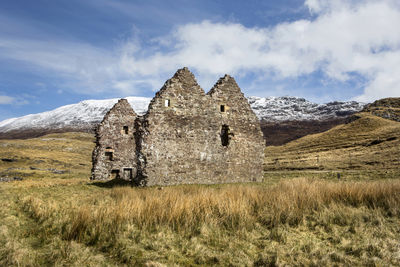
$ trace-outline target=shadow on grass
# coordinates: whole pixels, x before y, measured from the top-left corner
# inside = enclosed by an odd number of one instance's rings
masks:
[[[127,181],[122,179],[112,179],[114,180],[104,181],[100,181],[88,183],[90,185],[92,185],[104,188],[111,188],[121,186],[132,186],[130,187],[136,186],[131,181]]]

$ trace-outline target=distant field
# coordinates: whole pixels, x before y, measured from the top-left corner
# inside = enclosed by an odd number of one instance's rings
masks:
[[[363,148],[384,154],[388,162],[383,159],[373,166],[359,170],[332,164],[317,169],[293,168],[289,171],[278,167],[269,168],[262,183],[215,185],[187,185],[166,187],[132,188],[128,185],[105,182],[90,182],[90,159],[94,139],[92,135],[81,133],[50,134],[33,140],[0,140],[0,159],[0,177],[22,177],[22,181],[0,182],[0,266],[32,266],[55,265],[96,266],[144,265],[148,266],[177,265],[191,266],[202,265],[264,266],[285,265],[375,265],[379,266],[400,265],[400,171],[396,162],[383,148],[383,144],[397,144],[399,138],[369,146],[361,145],[373,142],[373,134],[350,152]],[[304,158],[321,152],[301,140],[283,148],[289,160],[296,146],[302,147]],[[378,120],[381,124],[376,130],[384,140],[396,134],[397,128]],[[268,168],[271,156],[267,147],[266,163]],[[338,133],[333,133],[339,145],[343,142]],[[354,163],[362,164],[362,157],[354,157]],[[367,121],[376,126],[377,120],[366,117]],[[389,152],[396,155],[395,147]],[[285,162],[281,157],[279,164]],[[308,164],[313,167],[311,159]]]
[[[51,134],[37,138],[21,140],[0,140],[0,177],[20,177],[24,179],[42,179],[43,177],[50,178],[79,178],[86,179],[90,176],[91,162],[91,154],[94,147],[94,135],[86,133],[64,133],[62,134]]]

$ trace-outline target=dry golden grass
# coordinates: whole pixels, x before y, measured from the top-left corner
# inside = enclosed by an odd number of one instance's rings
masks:
[[[263,183],[204,186],[192,185],[157,188],[132,188],[128,186],[112,186],[108,183],[89,182],[90,160],[93,137],[87,134],[71,133],[53,135],[27,140],[0,140],[1,157],[16,158],[17,162],[0,162],[0,172],[4,174],[24,176],[24,181],[0,183],[0,266],[118,266],[122,265],[157,266],[161,264],[190,266],[205,265],[258,266],[291,265],[366,265],[387,266],[400,264],[400,194],[399,169],[391,162],[392,170],[353,171],[341,171],[341,180],[336,179],[336,172],[290,172],[284,171],[267,173]],[[335,141],[329,136],[319,144],[299,141],[297,145],[293,143],[284,148],[289,161],[291,154],[287,152],[301,147],[304,154],[320,153],[322,144],[331,140],[338,150],[347,148],[337,145],[347,142],[345,137],[340,137]],[[366,116],[367,120],[356,122],[375,125],[375,135],[386,137],[398,133],[395,125]],[[47,169],[69,170],[63,174],[55,174]],[[355,132],[344,125],[343,131]],[[365,133],[367,137],[372,139],[373,133]],[[30,166],[46,171],[31,170]],[[362,140],[355,136],[355,143]],[[329,135],[334,136],[338,134],[333,131]],[[367,148],[382,146],[382,143]],[[363,146],[357,145],[354,151]]]
[[[152,230],[167,226],[176,231],[191,235],[199,231],[203,224],[235,231],[242,229],[252,230],[258,223],[270,229],[280,224],[298,225],[304,218],[304,214],[316,210],[320,210],[332,203],[357,207],[363,205],[369,208],[380,208],[394,216],[399,215],[400,191],[400,182],[394,181],[373,182],[367,183],[357,182],[341,183],[298,179],[289,181],[282,181],[278,185],[267,187],[259,185],[227,185],[220,188],[192,186],[168,187],[161,191],[154,188],[137,190],[127,187],[115,188],[103,196],[103,200],[92,199],[96,204],[76,205],[76,209],[70,209],[70,217],[65,231],[68,239],[84,240],[86,234],[90,235],[94,234],[96,238],[104,233],[107,235],[114,234],[118,229],[110,231],[109,227],[116,228],[123,222],[129,222],[143,229]],[[49,205],[34,198],[29,197],[21,201],[34,209],[31,213],[35,217],[41,218],[53,213],[51,206],[49,212],[42,214],[44,210],[48,210]],[[105,226],[109,230],[101,229]]]
[[[10,162],[0,161],[0,177],[19,177],[27,179],[54,178],[85,178],[90,175],[91,159],[91,155],[94,145],[94,138],[92,134],[84,133],[65,133],[61,134],[51,134],[38,138],[22,140],[0,140],[0,158],[14,159],[14,162]],[[61,171],[65,173],[55,173]]]
[[[91,184],[76,183],[55,185],[47,187],[12,187],[9,182],[7,192],[2,195],[2,201],[9,206],[2,207],[0,239],[0,265],[41,265],[45,264],[88,265],[143,265],[150,262],[171,265],[263,265],[268,264],[315,265],[365,265],[369,264],[386,265],[400,265],[398,238],[400,230],[400,180],[387,180],[376,182],[343,182],[302,178],[284,180],[274,184],[240,184],[209,186],[198,186],[194,185],[167,187],[161,190],[157,188],[103,187],[101,183]]]
[[[364,170],[368,169],[372,170],[381,169],[400,169],[400,122],[385,119],[366,113],[359,113],[360,119],[356,120],[351,123],[337,126],[326,132],[307,136],[296,140],[282,146],[275,147],[271,146],[266,148],[265,170],[292,170],[315,169],[323,170],[358,169]]]

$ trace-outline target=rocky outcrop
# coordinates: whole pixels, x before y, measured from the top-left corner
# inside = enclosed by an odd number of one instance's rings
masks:
[[[314,103],[302,98],[286,96],[282,97],[253,97],[255,96],[247,98],[254,112],[256,113],[260,120],[270,122],[293,121],[321,121],[331,119],[347,117],[362,110],[365,105],[366,104],[354,101],[341,102],[337,101],[322,104]]]
[[[134,180],[137,184],[148,185],[162,185],[200,183],[204,184],[255,181],[259,181],[262,177],[262,170],[264,143],[258,119],[233,78],[227,75],[220,79],[207,95],[198,84],[194,76],[186,67],[177,71],[173,77],[166,82],[150,103],[148,110],[144,117],[135,119],[135,132],[132,136],[135,141],[134,152],[130,146],[129,153],[135,153],[136,163],[136,175]],[[99,128],[105,140],[109,139],[108,135],[115,134],[112,138],[116,142],[121,135],[117,131],[107,133],[107,128]],[[97,164],[108,166],[98,160],[93,162],[95,171]],[[117,129],[121,128],[120,117],[116,117]],[[109,121],[112,129],[112,120],[105,118],[102,124]],[[94,154],[102,154],[96,148]],[[96,172],[92,178],[97,179]],[[108,167],[110,173],[112,168]]]
[[[400,122],[400,98],[384,98],[367,105],[363,110],[363,112],[368,112],[373,114],[373,115],[392,120]]]

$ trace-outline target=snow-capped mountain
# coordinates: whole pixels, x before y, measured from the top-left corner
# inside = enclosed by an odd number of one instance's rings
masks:
[[[294,121],[317,120],[322,120],[348,116],[362,110],[365,104],[354,101],[344,102],[337,102],[337,101],[324,104],[319,104],[308,101],[303,98],[284,96],[286,97],[268,97],[264,98],[260,97],[249,97],[248,100],[253,110],[260,120],[269,121]]]
[[[51,111],[36,114],[32,114],[17,118],[8,119],[0,122],[0,137],[7,137],[7,133],[16,133],[22,131],[42,131],[49,130],[53,131],[62,129],[86,131],[91,131],[96,124],[100,122],[105,114],[119,99],[96,100],[86,100],[78,103],[60,107]],[[318,104],[308,101],[303,98],[291,97],[249,97],[248,101],[259,119],[267,122],[292,121],[319,120],[347,116],[359,111],[363,108],[364,104],[353,101],[351,102],[333,102],[325,104]],[[125,97],[129,102],[137,114],[141,115],[145,113],[151,98],[141,97]]]
[[[97,100],[88,100],[82,101],[76,104],[65,105],[53,110],[41,113],[28,115],[21,117],[8,119],[0,122],[0,132],[6,132],[14,130],[28,129],[55,128],[65,128],[63,127],[81,129],[91,127],[102,120],[107,111],[112,108],[113,105],[118,102],[118,98],[113,99]],[[137,114],[141,115],[145,113],[151,98],[141,97],[125,97],[134,109]]]

